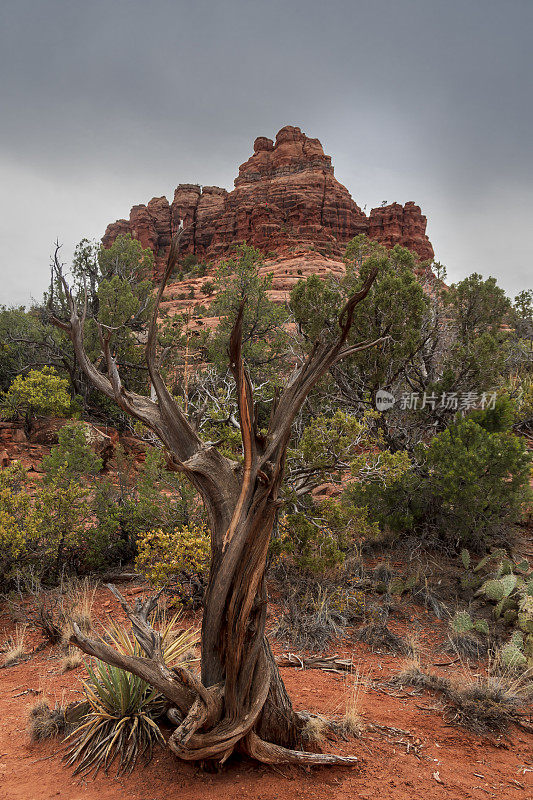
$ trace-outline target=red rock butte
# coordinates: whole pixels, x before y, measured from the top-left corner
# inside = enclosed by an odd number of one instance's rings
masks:
[[[298,127],[286,126],[278,132],[275,141],[261,136],[255,140],[253,154],[240,168],[231,193],[220,187],[179,184],[171,204],[165,197],[152,198],[147,205],[133,205],[128,220],[123,219],[109,225],[102,240],[104,246],[109,247],[118,235],[129,233],[155,254],[155,278],[162,274],[173,234],[183,225],[182,253],[195,255],[200,260],[215,261],[230,254],[237,243],[246,243],[264,251],[266,267],[274,271],[274,289],[284,294],[298,278],[311,273],[329,273],[343,271],[341,256],[346,245],[356,234],[363,233],[389,247],[399,244],[410,249],[423,261],[434,258],[433,248],[426,234],[426,218],[412,201],[402,205],[395,203],[372,209],[368,217],[357,205],[346,188],[335,178],[330,156],[325,155],[320,141],[306,136]]]

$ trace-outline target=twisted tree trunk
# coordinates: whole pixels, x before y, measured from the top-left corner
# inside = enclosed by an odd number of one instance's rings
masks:
[[[82,342],[86,308],[80,314],[56,258],[56,269],[69,303],[70,320],[52,320],[71,337],[79,365],[92,383],[125,411],[140,420],[159,436],[169,453],[171,464],[191,481],[203,498],[211,528],[211,565],[202,626],[200,679],[180,665],[170,670],[164,663],[159,635],[148,623],[156,604],[154,598],[131,609],[112,586],[131,621],[135,635],[146,656],[142,657],[119,654],[102,641],[91,640],[77,628],[72,639],[83,651],[140,676],[162,693],[172,706],[170,717],[177,725],[167,744],[182,759],[222,763],[236,750],[265,763],[349,763],[355,759],[326,754],[307,753],[299,750],[304,719],[294,712],[265,635],[267,607],[265,568],[292,423],[309,392],[326,371],[346,355],[375,345],[381,340],[345,347],[356,305],[365,298],[377,273],[371,275],[359,293],[351,297],[340,315],[338,337],[332,342],[316,342],[306,359],[295,369],[282,395],[273,403],[268,430],[264,436],[258,432],[252,388],[241,355],[243,304],[238,314],[231,337],[229,358],[236,385],[243,450],[243,466],[224,457],[213,445],[203,443],[168,390],[156,366],[156,332],[158,308],[166,282],[177,261],[179,234],[172,246],[166,273],[158,292],[146,347],[146,361],[157,401],[124,390],[110,346],[112,331],[101,324],[98,329],[108,374],[101,373],[88,359]]]

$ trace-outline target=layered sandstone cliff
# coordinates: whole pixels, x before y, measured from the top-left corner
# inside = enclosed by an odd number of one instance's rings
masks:
[[[433,248],[426,234],[426,218],[412,201],[402,206],[396,203],[373,209],[367,217],[354,201],[346,188],[335,179],[330,156],[325,155],[320,140],[308,138],[298,127],[286,126],[278,132],[275,141],[261,136],[255,140],[253,155],[240,167],[233,192],[217,187],[179,184],[171,204],[165,197],[154,198],[146,205],[136,205],[131,210],[129,220],[120,220],[108,226],[102,241],[105,246],[110,246],[119,234],[129,233],[155,253],[156,277],[162,273],[173,234],[183,225],[182,252],[194,254],[200,260],[215,260],[229,253],[235,244],[244,242],[263,250],[269,263],[276,263],[274,288],[284,290],[284,275],[291,277],[301,274],[302,258],[315,250],[311,261],[321,261],[321,270],[330,261],[334,272],[347,241],[361,232],[388,246],[399,244],[413,250],[422,261],[433,258]],[[279,261],[288,262],[285,273]]]

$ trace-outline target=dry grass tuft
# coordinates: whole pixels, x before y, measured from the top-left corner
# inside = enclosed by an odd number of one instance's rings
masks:
[[[520,721],[520,711],[533,697],[533,683],[531,674],[523,673],[519,675],[509,672],[494,672],[495,665],[490,662],[487,675],[473,674],[465,666],[463,675],[453,680],[422,669],[416,660],[405,664],[404,669],[390,680],[389,684],[396,686],[408,685],[426,689],[440,694],[444,701],[444,714],[446,721],[460,726],[480,735],[499,735],[505,733],[512,722]]]
[[[421,667],[419,660],[412,659],[405,662],[404,667],[401,672],[391,678],[388,683],[393,686],[410,686],[416,688],[421,688],[437,692],[446,692],[450,686],[450,682],[447,678],[440,676],[435,673],[424,671]]]
[[[69,647],[68,651],[66,655],[61,661],[61,669],[63,673],[73,670],[77,668],[83,664],[83,656],[81,652],[74,648]]]
[[[307,718],[305,725],[302,730],[302,739],[309,745],[321,746],[327,737],[327,734],[331,727],[330,723],[327,719],[320,715],[310,715]]]
[[[31,709],[29,713],[29,731],[32,741],[37,742],[63,734],[67,728],[67,724],[64,709],[56,705],[52,710],[43,698],[37,702]]]
[[[361,712],[362,710],[362,700],[366,692],[368,684],[368,676],[362,673],[358,666],[354,672],[346,676],[345,683],[345,707],[344,714],[340,722],[340,729],[345,735],[360,736],[364,728],[364,724]]]
[[[17,625],[15,631],[15,635],[8,640],[3,661],[3,667],[9,667],[17,664],[24,655],[24,645],[27,626],[26,624],[22,625]]]
[[[455,633],[449,636],[448,640],[444,647],[445,652],[453,655],[457,655],[462,658],[477,660],[484,658],[488,655],[488,646],[487,642],[468,632],[463,633]]]
[[[410,655],[413,653],[412,644],[408,642],[388,628],[385,623],[375,622],[371,622],[363,626],[357,631],[355,635],[358,640],[368,644],[373,651],[380,651]]]
[[[92,607],[93,607],[96,590],[96,585],[92,584],[87,578],[71,590],[67,596],[67,603],[68,607],[61,629],[61,639],[63,646],[68,647],[69,642],[71,637],[74,632],[74,624],[76,624],[84,634],[90,632],[93,626]]]
[[[91,583],[88,578],[82,581],[76,580],[62,581],[58,588],[50,590],[46,590],[37,585],[32,592],[35,598],[35,609],[31,619],[40,628],[47,639],[53,644],[61,643],[66,648],[73,631],[73,623],[77,624],[83,632],[88,633],[92,627],[92,609],[97,585]]]
[[[497,660],[490,660],[486,674],[473,673],[467,666],[463,664],[463,676],[451,683],[450,689],[446,694],[447,706],[444,712],[447,720],[481,735],[498,734],[505,733],[512,722],[518,721],[521,715],[519,710],[530,703],[533,698],[533,672],[528,670],[518,675],[513,669],[502,669]]]

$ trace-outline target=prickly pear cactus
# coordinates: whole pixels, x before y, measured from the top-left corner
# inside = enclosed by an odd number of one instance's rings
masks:
[[[461,584],[464,589],[475,588],[474,579],[479,580],[480,585],[475,594],[494,604],[493,611],[494,618],[514,629],[513,636],[500,650],[500,660],[506,667],[524,667],[526,661],[533,668],[533,574],[527,558],[515,563],[504,550],[497,550],[484,557],[472,568],[469,552],[465,551],[460,554],[463,564],[468,571],[461,579]],[[484,620],[477,620],[472,623],[474,630],[484,633],[488,631],[488,626]]]
[[[489,627],[488,622],[484,619],[479,619],[474,621],[473,626],[475,631],[482,634],[489,636]]]
[[[513,608],[510,608],[504,612],[503,616],[503,620],[507,625],[512,625],[516,622],[518,618],[518,614],[517,610]]]
[[[456,613],[451,622],[451,626],[454,631],[459,634],[466,633],[472,631],[474,627],[474,624],[469,613],[466,611],[462,611]]]
[[[474,590],[478,588],[481,584],[481,578],[473,572],[469,572],[461,577],[461,586],[463,590]]]
[[[395,577],[389,584],[388,590],[391,595],[401,596],[406,589],[405,583],[403,579],[399,577]]]
[[[529,563],[527,559],[522,559],[521,561],[515,564],[514,568],[515,572],[518,572],[522,574],[527,574],[529,571]]]
[[[533,634],[533,616],[525,611],[519,611],[517,619],[517,623],[520,630],[526,634]]]
[[[527,659],[523,652],[515,645],[511,641],[502,647],[499,653],[499,658],[504,667],[511,669],[524,669],[527,665]]]
[[[499,602],[503,600],[505,596],[505,587],[500,579],[488,579],[482,586],[480,590],[488,599],[494,602]]]

